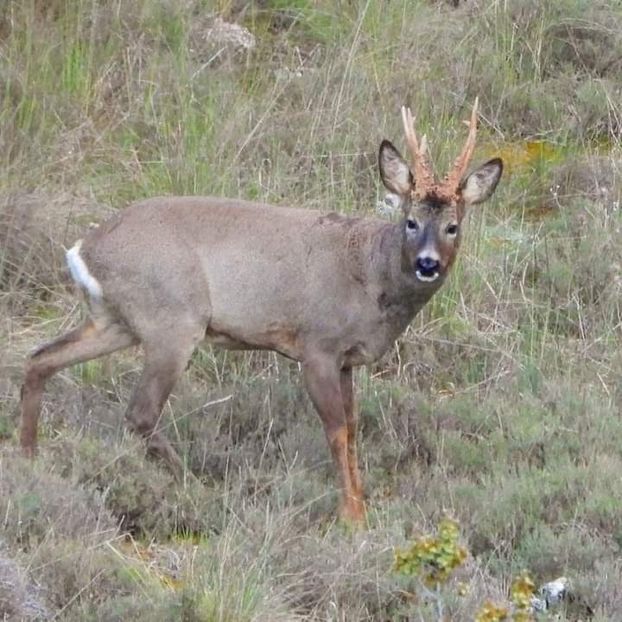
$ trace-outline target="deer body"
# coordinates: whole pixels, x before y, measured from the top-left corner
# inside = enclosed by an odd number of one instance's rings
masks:
[[[300,362],[310,350],[327,348],[343,365],[354,366],[374,362],[385,352],[441,283],[425,284],[402,272],[399,240],[402,226],[374,219],[363,219],[294,208],[285,208],[217,198],[181,197],[152,199],[132,205],[88,236],[80,246],[80,255],[103,292],[104,299],[114,300],[114,313],[140,337],[161,332],[167,323],[177,324],[181,318],[203,325],[206,340],[227,349],[273,349]]]
[[[465,205],[482,201],[492,193],[501,173],[501,161],[491,161],[460,182],[460,187],[436,185],[403,118],[419,181],[417,185],[408,166],[388,140],[380,146],[379,163],[384,185],[401,197],[405,217],[398,223],[218,198],[190,197],[161,197],[135,203],[90,233],[67,254],[72,277],[86,294],[91,314],[81,326],[36,350],[27,363],[22,395],[21,444],[28,455],[35,452],[38,415],[45,381],[60,369],[136,344],[143,345],[145,364],[126,416],[134,429],[146,438],[150,449],[164,459],[178,475],[184,470],[177,454],[157,427],[161,409],[196,346],[204,339],[227,349],[271,349],[302,363],[305,385],[321,418],[341,484],[341,516],[359,522],[364,516],[363,492],[358,469],[356,447],[356,421],[351,368],[378,360],[443,282],[460,244],[459,227]]]

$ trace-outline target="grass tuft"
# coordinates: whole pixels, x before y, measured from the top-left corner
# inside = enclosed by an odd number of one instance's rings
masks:
[[[622,13],[617,3],[598,1],[367,2],[189,0],[183,3],[109,0],[6,1],[0,19],[0,476],[0,616],[17,619],[118,620],[371,620],[436,619],[434,601],[416,597],[412,583],[391,571],[394,551],[433,528],[448,513],[457,518],[470,556],[456,574],[465,595],[447,594],[443,612],[452,620],[473,620],[485,602],[507,603],[512,579],[528,569],[536,585],[565,575],[573,581],[573,600],[561,614],[565,620],[611,620],[620,615],[621,465],[622,194],[620,124]],[[376,149],[382,137],[401,143],[400,105],[411,105],[439,172],[451,163],[465,134],[462,124],[477,94],[481,109],[477,162],[500,154],[507,166],[494,202],[469,214],[463,249],[449,281],[382,361],[356,375],[361,414],[360,453],[367,490],[370,530],[350,534],[334,523],[333,471],[319,421],[302,389],[297,366],[272,354],[199,351],[166,407],[162,427],[200,481],[177,486],[163,467],[145,458],[143,444],[126,434],[122,416],[141,366],[137,352],[67,370],[48,384],[42,416],[42,453],[33,465],[15,454],[19,389],[25,352],[76,322],[80,308],[67,285],[63,252],[93,224],[139,197],[173,194],[222,195],[369,216],[383,195],[377,180]]]

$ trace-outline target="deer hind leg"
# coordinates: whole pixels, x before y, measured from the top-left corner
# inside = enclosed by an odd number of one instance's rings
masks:
[[[358,464],[357,439],[358,417],[353,393],[352,368],[343,368],[340,373],[340,383],[345,415],[348,436],[347,437],[347,447],[349,471],[354,493],[361,503],[363,503],[364,494]]]
[[[176,343],[165,343],[166,336],[162,334],[158,335],[158,343],[142,343],[145,347],[145,360],[142,373],[129,404],[126,416],[131,428],[145,439],[150,453],[164,460],[178,480],[182,480],[184,471],[183,464],[179,456],[165,436],[157,429],[164,405],[177,380],[186,367],[194,349],[204,334],[204,328],[183,337],[176,331],[171,337]]]
[[[360,523],[364,521],[365,515],[365,509],[359,494],[355,487],[351,474],[348,451],[348,428],[342,393],[340,377],[340,370],[333,359],[321,357],[315,357],[304,361],[304,376],[308,392],[322,421],[335,466],[338,472],[342,495],[339,513],[341,518],[349,522]]]
[[[54,340],[40,347],[28,358],[21,393],[21,425],[20,440],[23,452],[32,457],[36,450],[38,421],[45,382],[53,375],[66,367],[100,357],[136,343],[136,339],[122,326],[106,319],[101,321],[89,319],[80,326]]]

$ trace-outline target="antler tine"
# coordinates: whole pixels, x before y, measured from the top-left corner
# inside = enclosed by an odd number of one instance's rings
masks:
[[[404,130],[407,144],[409,148],[413,162],[418,158],[419,150],[418,141],[414,129],[414,120],[410,108],[402,106],[401,110]]]
[[[477,125],[478,98],[476,96],[471,115],[469,126],[469,133],[464,147],[462,152],[455,161],[453,168],[446,176],[443,185],[448,190],[452,193],[456,191],[468,167],[475,148]]]
[[[423,137],[420,146],[418,141],[414,127],[414,119],[410,108],[403,106],[401,112],[406,140],[410,153],[414,170],[417,194],[424,196],[427,189],[433,186],[435,182],[433,173],[426,159],[427,145],[427,141],[425,136]]]

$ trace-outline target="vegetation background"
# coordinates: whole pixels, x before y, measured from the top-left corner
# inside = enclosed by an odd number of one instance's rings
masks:
[[[472,620],[483,599],[506,602],[511,578],[527,568],[537,583],[568,575],[576,597],[561,619],[622,620],[622,466],[621,233],[622,4],[599,0],[335,1],[323,0],[0,0],[0,618],[12,620],[434,620],[435,613],[411,582],[392,571],[394,549],[433,529],[445,513],[458,519],[470,557],[456,578],[467,584],[464,597],[448,585],[445,603],[448,620]],[[48,383],[42,418],[41,455],[33,466],[17,453],[18,402],[23,358],[35,345],[76,323],[81,312],[63,265],[63,251],[89,226],[137,198],[165,194],[213,194],[372,216],[384,197],[375,166],[377,145],[384,136],[402,144],[399,109],[405,103],[415,110],[439,171],[448,165],[465,138],[462,124],[477,94],[480,98],[480,138],[475,160],[501,155],[508,166],[494,200],[470,213],[464,249],[449,281],[380,364],[356,374],[361,416],[360,446],[369,506],[369,530],[351,534],[333,522],[336,499],[332,470],[321,427],[302,388],[297,366],[273,354],[199,351],[166,408],[166,429],[203,485],[176,486],[162,466],[146,459],[143,444],[125,431],[122,412],[141,365],[138,351],[68,369]],[[229,29],[236,22],[253,36]]]

